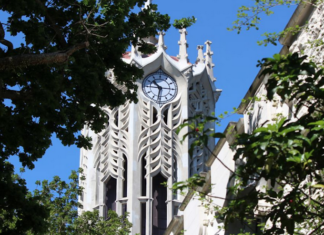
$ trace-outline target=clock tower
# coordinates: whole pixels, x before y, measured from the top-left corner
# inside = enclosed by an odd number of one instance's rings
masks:
[[[109,118],[105,129],[100,134],[96,134],[86,127],[82,130],[83,135],[92,137],[93,146],[91,150],[82,149],[80,156],[80,167],[84,168],[85,181],[80,184],[84,187],[84,193],[80,199],[84,210],[99,210],[100,216],[106,216],[108,209],[115,210],[118,214],[129,213],[129,220],[133,225],[131,234],[152,235],[163,234],[173,217],[182,213],[177,209],[182,202],[183,196],[168,189],[176,182],[185,180],[192,175],[206,170],[205,162],[209,154],[203,149],[195,149],[193,156],[189,156],[188,150],[192,140],[187,138],[181,145],[180,141],[187,130],[183,130],[177,135],[176,130],[184,120],[198,114],[210,115],[215,110],[215,106],[221,91],[216,89],[214,83],[213,69],[211,45],[210,41],[206,41],[206,50],[203,54],[203,46],[198,46],[198,58],[194,64],[189,63],[187,52],[186,29],[180,29],[179,53],[177,57],[168,55],[164,43],[164,33],[159,33],[159,38],[147,38],[146,41],[155,45],[158,49],[154,54],[148,55],[143,54],[133,47],[131,51],[123,55],[124,62],[136,66],[144,71],[143,79],[137,81],[138,89],[138,103],[127,103],[117,108],[103,107]],[[109,80],[121,89],[125,89],[116,83],[113,71],[109,71],[105,74]],[[208,143],[211,150],[214,146],[214,140]],[[161,185],[165,181],[168,187]]]

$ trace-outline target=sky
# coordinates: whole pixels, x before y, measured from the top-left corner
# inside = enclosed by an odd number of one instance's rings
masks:
[[[261,15],[262,21],[259,30],[251,30],[247,31],[243,29],[240,34],[227,30],[236,19],[237,10],[241,5],[250,6],[255,2],[252,0],[203,0],[198,1],[194,0],[153,0],[153,4],[158,4],[158,10],[164,14],[168,14],[171,18],[171,23],[175,19],[194,16],[197,18],[197,22],[188,29],[187,41],[189,45],[188,52],[189,59],[191,63],[195,63],[197,56],[197,45],[203,45],[208,40],[212,41],[213,61],[215,65],[214,70],[214,75],[217,79],[215,85],[218,89],[222,89],[222,93],[216,105],[216,116],[226,111],[232,111],[233,107],[238,107],[259,70],[256,66],[258,61],[266,57],[270,57],[274,54],[279,52],[282,46],[281,45],[275,46],[269,45],[266,47],[257,45],[257,41],[264,39],[261,35],[265,32],[278,32],[283,30],[296,7],[282,7],[274,8],[275,14],[270,16]],[[44,157],[35,162],[35,167],[32,171],[27,169],[21,176],[26,179],[28,189],[32,190],[36,189],[35,180],[51,180],[56,174],[66,181],[72,170],[77,170],[79,166],[79,149],[75,146],[65,147],[60,144],[60,141],[52,137],[53,144],[47,151]],[[165,44],[168,48],[167,53],[174,56],[178,55],[179,51],[178,41],[180,37],[179,31],[171,27],[166,33],[165,38]],[[222,132],[230,121],[237,121],[241,115],[232,115],[222,121],[221,126],[217,127],[216,131]],[[17,173],[20,167],[17,156],[10,159],[14,163]],[[0,19],[6,16],[2,13],[0,13]]]

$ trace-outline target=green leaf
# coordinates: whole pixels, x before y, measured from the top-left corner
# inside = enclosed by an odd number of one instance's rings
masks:
[[[213,133],[208,136],[211,136],[213,138],[225,138],[226,137],[225,134],[221,133]]]
[[[316,188],[320,188],[324,189],[324,185],[322,184],[314,184],[316,185],[312,185],[311,187]]]

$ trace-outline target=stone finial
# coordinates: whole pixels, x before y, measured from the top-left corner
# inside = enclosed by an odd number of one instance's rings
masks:
[[[187,49],[188,45],[186,39],[187,32],[185,28],[179,30],[180,34],[180,41],[178,41],[179,47],[179,55],[177,56],[179,60],[179,62],[183,62],[188,63],[188,58]]]
[[[216,81],[216,79],[213,74],[213,67],[215,66],[212,62],[212,58],[213,52],[211,50],[211,46],[209,46],[213,43],[209,40],[205,42],[206,46],[206,51],[205,56],[206,60],[205,63],[207,68],[207,72],[210,77],[210,78],[212,81]]]
[[[203,50],[204,46],[202,45],[198,45],[197,48],[198,52],[198,56],[196,62],[199,63],[204,63],[205,61],[204,55],[203,54]]]
[[[152,5],[152,0],[147,0],[145,4],[144,9],[148,9],[147,8],[151,3]]]
[[[160,35],[159,36],[158,43],[158,48],[162,48],[162,49],[166,50],[167,48],[164,43],[164,37],[165,33],[161,31],[157,33]]]
[[[131,58],[132,58],[136,56],[137,54],[137,49],[132,43],[131,48],[131,56],[130,54]]]

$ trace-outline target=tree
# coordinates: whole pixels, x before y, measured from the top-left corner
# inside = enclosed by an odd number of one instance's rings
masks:
[[[307,56],[300,56],[295,53],[284,56],[278,54],[271,58],[264,59],[259,65],[264,68],[261,75],[271,75],[266,85],[268,101],[279,99],[287,103],[294,102],[295,106],[291,110],[293,118],[279,117],[274,123],[265,125],[256,129],[250,134],[245,133],[237,135],[235,144],[231,147],[235,150],[234,161],[241,159],[241,163],[232,174],[235,179],[235,185],[229,188],[230,196],[223,199],[228,201],[228,206],[214,209],[218,211],[217,217],[224,218],[226,227],[236,220],[253,222],[254,211],[260,207],[259,202],[264,200],[269,206],[269,212],[264,215],[265,226],[262,234],[321,234],[324,223],[324,167],[323,160],[324,152],[323,148],[324,124],[323,114],[324,100],[324,69],[313,62],[307,60]],[[219,118],[198,116],[188,120],[181,127],[187,126],[191,129],[185,137],[189,136],[196,139],[191,146],[191,150],[198,147],[205,147],[207,142],[208,138],[225,138],[223,133],[213,133],[213,129],[204,129],[206,122],[219,122]],[[176,190],[188,188],[195,189],[204,183],[204,178],[197,176],[185,182],[179,182],[172,187]],[[206,206],[213,206],[212,201],[213,195],[200,193],[199,193]],[[250,184],[251,180],[259,182],[262,178],[271,185],[259,188]],[[230,170],[222,161],[214,157]],[[205,120],[198,124],[197,120]]]
[[[127,235],[130,233],[130,229],[132,225],[127,219],[127,215],[118,216],[117,213],[111,210],[108,211],[108,220],[104,220],[103,218],[98,216],[99,212],[96,210],[92,212],[88,211],[81,214],[75,221],[73,225],[74,227],[74,235],[80,234],[89,235]]]
[[[43,205],[49,213],[48,218],[43,218],[45,225],[46,223],[45,230],[40,234],[71,234],[74,230],[73,225],[78,216],[78,211],[76,210],[80,207],[80,203],[78,202],[78,198],[82,193],[82,187],[79,186],[79,177],[76,171],[72,171],[71,175],[69,177],[69,182],[62,181],[59,176],[55,176],[51,182],[45,180],[41,182],[37,180],[36,185],[41,186],[41,189],[36,189],[30,197],[35,197],[39,198],[39,204]],[[32,234],[38,234],[37,230],[32,229],[29,233]],[[80,180],[86,180],[81,177]]]
[[[177,20],[179,19],[175,19],[173,25],[176,29],[180,29],[187,28],[191,26],[195,23],[197,19],[193,16],[191,17],[184,18]]]
[[[46,228],[46,224],[44,222],[44,218],[47,218],[49,215],[48,210],[44,206],[39,203],[40,197],[36,196],[32,197],[29,193],[26,186],[26,181],[20,177],[16,174],[9,175],[3,173],[13,172],[13,167],[10,163],[6,162],[2,165],[1,172],[2,177],[0,183],[0,195],[2,199],[0,202],[0,233],[4,235],[21,234],[29,229],[33,228],[36,231],[40,232],[44,232]]]
[[[283,6],[290,7],[295,6],[299,4],[310,4],[314,6],[320,5],[324,0],[315,0],[313,1],[303,0],[256,0],[254,1],[254,5],[246,6],[242,6],[238,9],[237,16],[237,20],[233,22],[233,26],[227,30],[235,31],[239,34],[244,28],[247,30],[254,29],[259,30],[259,25],[261,22],[263,15],[269,16],[275,13],[274,8]],[[261,35],[266,37],[264,40],[258,42],[259,45],[263,45],[267,46],[269,43],[277,46],[277,42],[281,36],[283,37],[289,34],[295,34],[299,33],[302,29],[307,27],[307,24],[303,25],[296,25],[293,27],[288,27],[280,32],[274,32],[270,33],[266,32]]]
[[[24,182],[12,178],[13,172],[13,166],[6,162],[11,155],[18,155],[23,166],[32,169],[34,161],[43,156],[46,150],[51,144],[51,138],[54,133],[65,145],[75,144],[79,147],[90,147],[89,139],[78,134],[85,124],[97,133],[103,128],[107,117],[100,107],[107,106],[114,107],[122,104],[127,100],[136,101],[136,86],[134,82],[141,77],[142,71],[134,66],[126,64],[120,58],[131,43],[145,53],[152,52],[153,48],[145,43],[142,39],[155,34],[160,30],[166,30],[169,26],[169,16],[158,13],[156,5],[151,5],[135,14],[136,9],[144,5],[145,0],[129,0],[121,1],[99,0],[62,0],[37,0],[33,1],[13,0],[0,0],[0,10],[9,14],[7,22],[0,22],[0,102],[0,180],[1,184],[0,201],[0,208],[4,208],[7,214],[6,218],[14,218],[17,211],[21,211],[21,218],[32,217],[34,205],[23,196],[27,190]],[[19,33],[23,33],[22,44],[15,49],[12,43],[6,39],[6,32],[16,37]],[[114,73],[114,78],[117,84],[123,85],[126,89],[121,90],[106,78],[105,72],[111,69]],[[30,220],[27,225],[23,219],[17,221],[26,229],[37,226],[37,221]],[[25,209],[29,205],[29,211]]]
[[[267,98],[271,101],[277,97],[286,102],[294,102],[295,106],[292,111],[293,119],[280,118],[277,122],[258,128],[251,134],[242,134],[238,136],[236,144],[236,153],[233,160],[244,158],[245,163],[237,168],[236,178],[241,185],[247,185],[249,180],[252,176],[257,180],[264,179],[270,182],[271,187],[263,190],[251,190],[245,198],[232,201],[228,210],[225,214],[228,222],[237,216],[246,216],[251,213],[261,199],[271,204],[271,212],[265,216],[273,223],[270,227],[265,230],[264,234],[277,234],[286,231],[290,234],[303,234],[307,231],[311,234],[321,234],[321,228],[324,224],[324,182],[323,145],[324,123],[323,116],[324,98],[324,69],[320,68],[313,62],[307,62],[307,56],[300,56],[296,53],[285,56],[277,55],[273,58],[265,59],[260,65],[264,67],[263,74],[271,74],[267,85]],[[241,189],[237,188],[234,194],[239,195]]]
[[[38,181],[36,184],[42,187],[41,190],[35,190],[32,197],[40,198],[38,202],[46,207],[49,211],[50,216],[45,221],[47,224],[46,231],[42,233],[46,235],[63,234],[70,235],[85,234],[112,235],[117,234],[119,235],[128,234],[132,225],[127,219],[127,215],[118,216],[116,212],[112,211],[108,211],[108,219],[101,218],[97,210],[84,212],[78,216],[78,208],[82,207],[77,198],[82,194],[83,188],[79,186],[79,177],[76,171],[72,171],[68,182],[62,181],[57,175],[50,183],[45,179],[42,183]],[[30,235],[37,234],[32,231],[28,231]],[[86,179],[84,177],[80,177],[81,181]],[[83,173],[80,169],[78,173]]]
[[[76,144],[80,147],[90,146],[86,138],[76,134],[86,124],[93,130],[97,132],[102,129],[107,117],[101,109],[105,105],[113,107],[123,104],[127,100],[136,101],[136,87],[134,82],[141,77],[142,71],[134,66],[123,63],[121,56],[130,44],[137,45],[145,52],[152,52],[153,48],[140,39],[156,34],[158,30],[166,30],[169,26],[169,17],[156,12],[156,5],[152,5],[136,14],[131,10],[136,6],[141,7],[145,0],[111,1],[107,0],[61,1],[38,0],[26,3],[25,1],[17,0],[12,1],[2,0],[0,9],[10,14],[7,23],[0,23],[0,43],[7,46],[7,51],[1,48],[0,53],[1,89],[0,97],[1,101],[0,117],[1,129],[1,158],[4,159],[12,155],[18,155],[23,165],[32,168],[32,162],[42,156],[51,143],[50,138],[53,133],[66,145]],[[4,38],[4,24],[13,36],[23,32],[24,41],[19,48],[13,48],[12,44]],[[118,82],[124,85],[127,89],[120,90],[105,77],[105,71],[113,69]]]
[[[123,235],[128,234],[132,225],[128,220],[127,215],[118,216],[116,212],[112,211],[108,211],[108,219],[101,218],[97,210],[91,211],[87,211],[78,216],[78,209],[82,205],[78,202],[78,198],[82,193],[83,188],[79,186],[79,178],[78,173],[82,173],[74,171],[73,170],[69,178],[69,182],[63,181],[56,175],[50,183],[46,180],[41,182],[37,180],[36,184],[41,187],[41,189],[37,189],[32,193],[29,192],[25,197],[33,201],[38,205],[46,210],[46,214],[36,214],[30,213],[30,216],[37,216],[40,228],[36,227],[31,228],[26,234],[29,235],[39,234],[46,235],[64,234],[69,235],[87,234],[114,235],[114,234]],[[17,227],[21,218],[19,214],[16,214],[13,220],[5,220],[8,226],[4,226],[7,230],[0,230],[2,234],[21,234],[22,229]],[[15,179],[20,180],[19,175],[13,175]],[[1,211],[0,218],[5,215],[5,211]],[[81,181],[86,179],[80,177]]]

